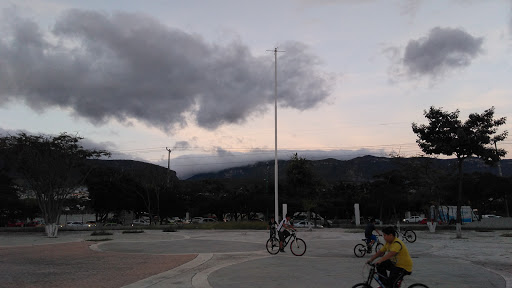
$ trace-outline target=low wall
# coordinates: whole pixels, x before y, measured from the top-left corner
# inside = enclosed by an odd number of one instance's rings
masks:
[[[470,223],[465,223],[462,228],[472,228],[476,229],[480,228],[493,229],[512,229],[512,217],[504,217],[500,218],[484,218],[479,221],[475,221]]]

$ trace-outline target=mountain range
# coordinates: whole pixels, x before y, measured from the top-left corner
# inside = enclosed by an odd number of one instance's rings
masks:
[[[420,157],[404,158],[394,158],[370,156],[364,156],[348,160],[338,160],[330,158],[321,160],[307,160],[310,166],[318,177],[330,183],[341,181],[355,182],[370,181],[377,175],[388,172],[413,163],[425,163],[430,160],[432,167],[438,168],[444,171],[452,171],[456,173],[457,159],[437,159]],[[225,169],[217,172],[203,173],[195,175],[186,180],[220,179],[249,179],[253,180],[260,179],[274,179],[274,160],[270,160],[265,162],[260,162],[250,165]],[[498,166],[487,166],[483,161],[477,158],[469,158],[464,161],[463,172],[468,174],[476,172],[485,173],[489,173],[498,175]],[[512,176],[512,159],[505,159],[500,161],[501,168],[503,176],[508,177]],[[281,160],[278,162],[279,168],[278,174],[280,180],[285,178],[287,165],[289,161]]]

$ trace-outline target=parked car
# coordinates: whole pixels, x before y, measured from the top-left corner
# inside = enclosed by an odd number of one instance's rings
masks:
[[[482,215],[482,218],[501,218],[501,216],[499,216],[492,214],[485,214],[487,215]]]
[[[317,223],[316,227],[315,227],[314,222],[310,222],[303,220],[302,220],[293,224],[294,227],[299,228],[306,228],[311,227],[319,228],[323,228],[323,226]]]
[[[426,218],[422,219],[419,223],[420,224],[428,224],[426,223],[431,222]],[[442,224],[442,221],[440,220],[439,219],[438,224]]]
[[[85,224],[85,226],[90,227],[96,227],[96,221],[87,221]]]
[[[136,219],[132,221],[132,226],[141,225],[147,226],[150,225],[150,221],[145,219]]]
[[[417,223],[423,220],[424,219],[425,219],[424,217],[416,216],[411,216],[411,217],[403,219],[403,222],[408,223]]]
[[[14,222],[8,222],[8,225],[6,226],[11,227],[24,227],[25,225],[25,223],[21,221],[16,221]]]
[[[34,220],[36,221],[31,221],[25,224],[26,227],[40,227],[44,226],[44,222],[42,221]]]
[[[108,222],[110,223],[106,223],[102,226],[105,227],[116,227],[121,226],[120,224],[112,222]]]
[[[203,219],[203,217],[194,217],[191,219],[191,223],[201,223],[201,222]]]
[[[202,218],[204,219],[200,220],[201,221],[197,223],[212,223],[219,222],[215,219],[211,218]]]
[[[85,225],[81,222],[75,221],[68,221],[66,224],[67,227],[82,227]]]

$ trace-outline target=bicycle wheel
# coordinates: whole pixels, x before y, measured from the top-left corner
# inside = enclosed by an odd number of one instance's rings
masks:
[[[357,284],[351,287],[354,288],[371,288],[373,287],[365,283],[360,283],[358,284]]]
[[[406,230],[403,235],[404,235],[405,240],[406,240],[411,243],[415,242],[416,240],[416,235],[414,231],[410,230]]]
[[[383,244],[381,243],[377,243],[376,247],[375,248],[375,252],[376,254],[379,250],[380,252],[380,250],[383,246]]]
[[[429,287],[425,285],[420,283],[417,283],[413,284],[407,287],[410,288],[417,288],[424,287],[422,288],[427,288]]]
[[[277,238],[273,237],[268,239],[266,244],[266,248],[269,253],[273,255],[277,254],[279,251],[279,241]]]
[[[294,239],[296,240],[292,240],[292,241],[290,244],[290,249],[292,253],[296,256],[302,256],[306,251],[306,245],[305,241],[299,238]]]
[[[367,249],[365,245],[361,244],[357,244],[354,248],[354,253],[356,257],[361,257],[365,256]]]

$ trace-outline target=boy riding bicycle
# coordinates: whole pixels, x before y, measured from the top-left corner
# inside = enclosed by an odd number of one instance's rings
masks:
[[[286,216],[279,224],[277,228],[278,233],[280,242],[279,244],[280,250],[280,252],[284,252],[283,244],[288,236],[290,235],[290,233],[287,229],[295,230],[293,226],[290,221],[290,217],[287,213]]]
[[[382,235],[375,227],[375,219],[370,217],[369,222],[366,226],[365,231],[365,236],[367,245],[367,249],[368,253],[372,253],[372,247],[374,243],[377,239],[377,236],[373,234],[373,231],[376,231],[379,236],[383,236]]]
[[[367,261],[368,264],[372,263],[376,258],[381,257],[375,264],[379,273],[383,275],[388,275],[386,271],[390,271],[389,276],[385,279],[379,279],[387,287],[398,287],[398,284],[405,275],[409,275],[412,271],[413,263],[407,248],[403,242],[395,236],[396,230],[392,227],[387,227],[382,230],[386,242],[384,246]]]

